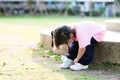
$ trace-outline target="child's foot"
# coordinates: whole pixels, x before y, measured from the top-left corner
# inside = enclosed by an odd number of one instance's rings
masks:
[[[84,69],[88,69],[88,65],[83,65],[79,63],[75,63],[75,64],[70,66],[70,69],[76,71],[78,71]]]
[[[74,64],[73,60],[72,60],[68,58],[66,57],[68,56],[65,56],[61,57],[61,58],[63,62],[61,65],[62,70],[63,69],[66,69],[70,67],[70,66]]]
[[[63,55],[61,57],[62,62],[66,62],[68,60],[67,56]]]

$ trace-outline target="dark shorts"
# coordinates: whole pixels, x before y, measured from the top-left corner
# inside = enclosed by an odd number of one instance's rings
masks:
[[[91,41],[90,45],[86,46],[86,50],[84,54],[80,60],[77,62],[83,65],[87,65],[91,63],[93,59],[94,47],[95,44],[98,43],[93,37],[91,40]],[[79,47],[78,42],[79,41],[73,41],[70,47],[69,54],[71,54],[67,57],[70,59],[74,60],[77,56]]]

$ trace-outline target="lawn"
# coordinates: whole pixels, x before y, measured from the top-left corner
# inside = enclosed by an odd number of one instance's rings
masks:
[[[74,24],[76,22],[88,20],[92,20],[101,24],[105,25],[105,21],[104,23],[105,20],[114,19],[112,18],[104,18],[98,17],[90,18],[92,17],[81,18],[78,16],[13,16],[15,17],[11,16],[13,17],[9,16],[11,17],[0,17],[0,22],[1,26],[0,27],[3,29],[0,29],[0,33],[7,33],[5,32],[12,34],[22,34],[27,37],[31,37],[29,38],[39,40],[39,32],[45,29],[57,27],[61,25],[65,25],[66,23],[66,25],[70,24]],[[32,38],[33,37],[35,38]]]
[[[88,17],[84,18],[80,18],[79,16],[14,16],[10,17],[0,17],[0,80],[109,80],[120,79],[120,75],[119,74],[115,72],[115,73],[110,69],[105,70],[100,68],[91,69],[83,71],[77,71],[79,72],[68,70],[63,70],[59,68],[59,67],[61,63],[60,61],[57,61],[51,58],[47,58],[43,56],[39,55],[44,53],[49,50],[46,50],[40,47],[40,49],[38,50],[33,50],[32,46],[33,46],[39,43],[40,41],[40,31],[51,28],[52,29],[58,26],[65,24],[72,24],[75,22],[77,22],[87,20],[92,20],[101,24],[105,25],[104,21],[110,19],[114,19],[112,18],[103,18],[99,17],[99,18],[96,17],[92,18]]]

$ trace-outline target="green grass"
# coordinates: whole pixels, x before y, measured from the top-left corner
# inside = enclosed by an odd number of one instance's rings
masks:
[[[98,22],[104,22],[104,20],[113,19],[119,19],[119,17],[115,18],[110,17],[112,18],[97,17],[89,17],[81,18],[78,16],[61,16],[57,15],[57,16],[52,15],[48,16],[31,16],[27,15],[29,16],[23,15],[21,16],[9,16],[7,17],[3,16],[5,17],[0,17],[0,20],[8,21],[13,22],[23,21],[24,22],[32,21],[37,23],[42,21],[42,22],[46,21],[55,22],[53,21],[58,22],[60,21],[65,22],[72,22],[77,21],[88,20],[92,20]]]
[[[89,65],[89,69],[92,70],[102,70],[107,71],[114,74],[120,74],[120,64],[115,64],[106,62],[106,63],[97,64],[93,63]]]
[[[66,77],[67,75],[67,80],[101,80],[93,76],[87,75],[89,74],[83,74],[85,73],[81,74],[74,74],[76,75],[72,74],[70,75],[69,73],[65,73]]]
[[[0,21],[3,23],[6,23],[7,21],[7,24],[23,24],[34,25],[34,27],[39,27],[39,29],[45,29],[52,28],[62,25],[66,24],[69,25],[74,24],[74,22],[78,22],[82,21],[91,20],[101,24],[105,25],[105,20],[115,19],[119,19],[119,17],[115,18],[110,17],[112,18],[97,17],[89,17],[81,18],[78,16],[64,16],[60,15],[62,16],[57,15],[57,16],[52,15],[48,16],[35,16],[24,15],[20,16],[9,16],[7,17],[3,16],[5,17],[0,17]]]

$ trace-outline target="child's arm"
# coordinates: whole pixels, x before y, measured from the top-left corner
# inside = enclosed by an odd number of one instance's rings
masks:
[[[74,63],[77,63],[81,58],[84,54],[86,49],[85,47],[83,48],[79,48],[77,57],[74,59]]]

